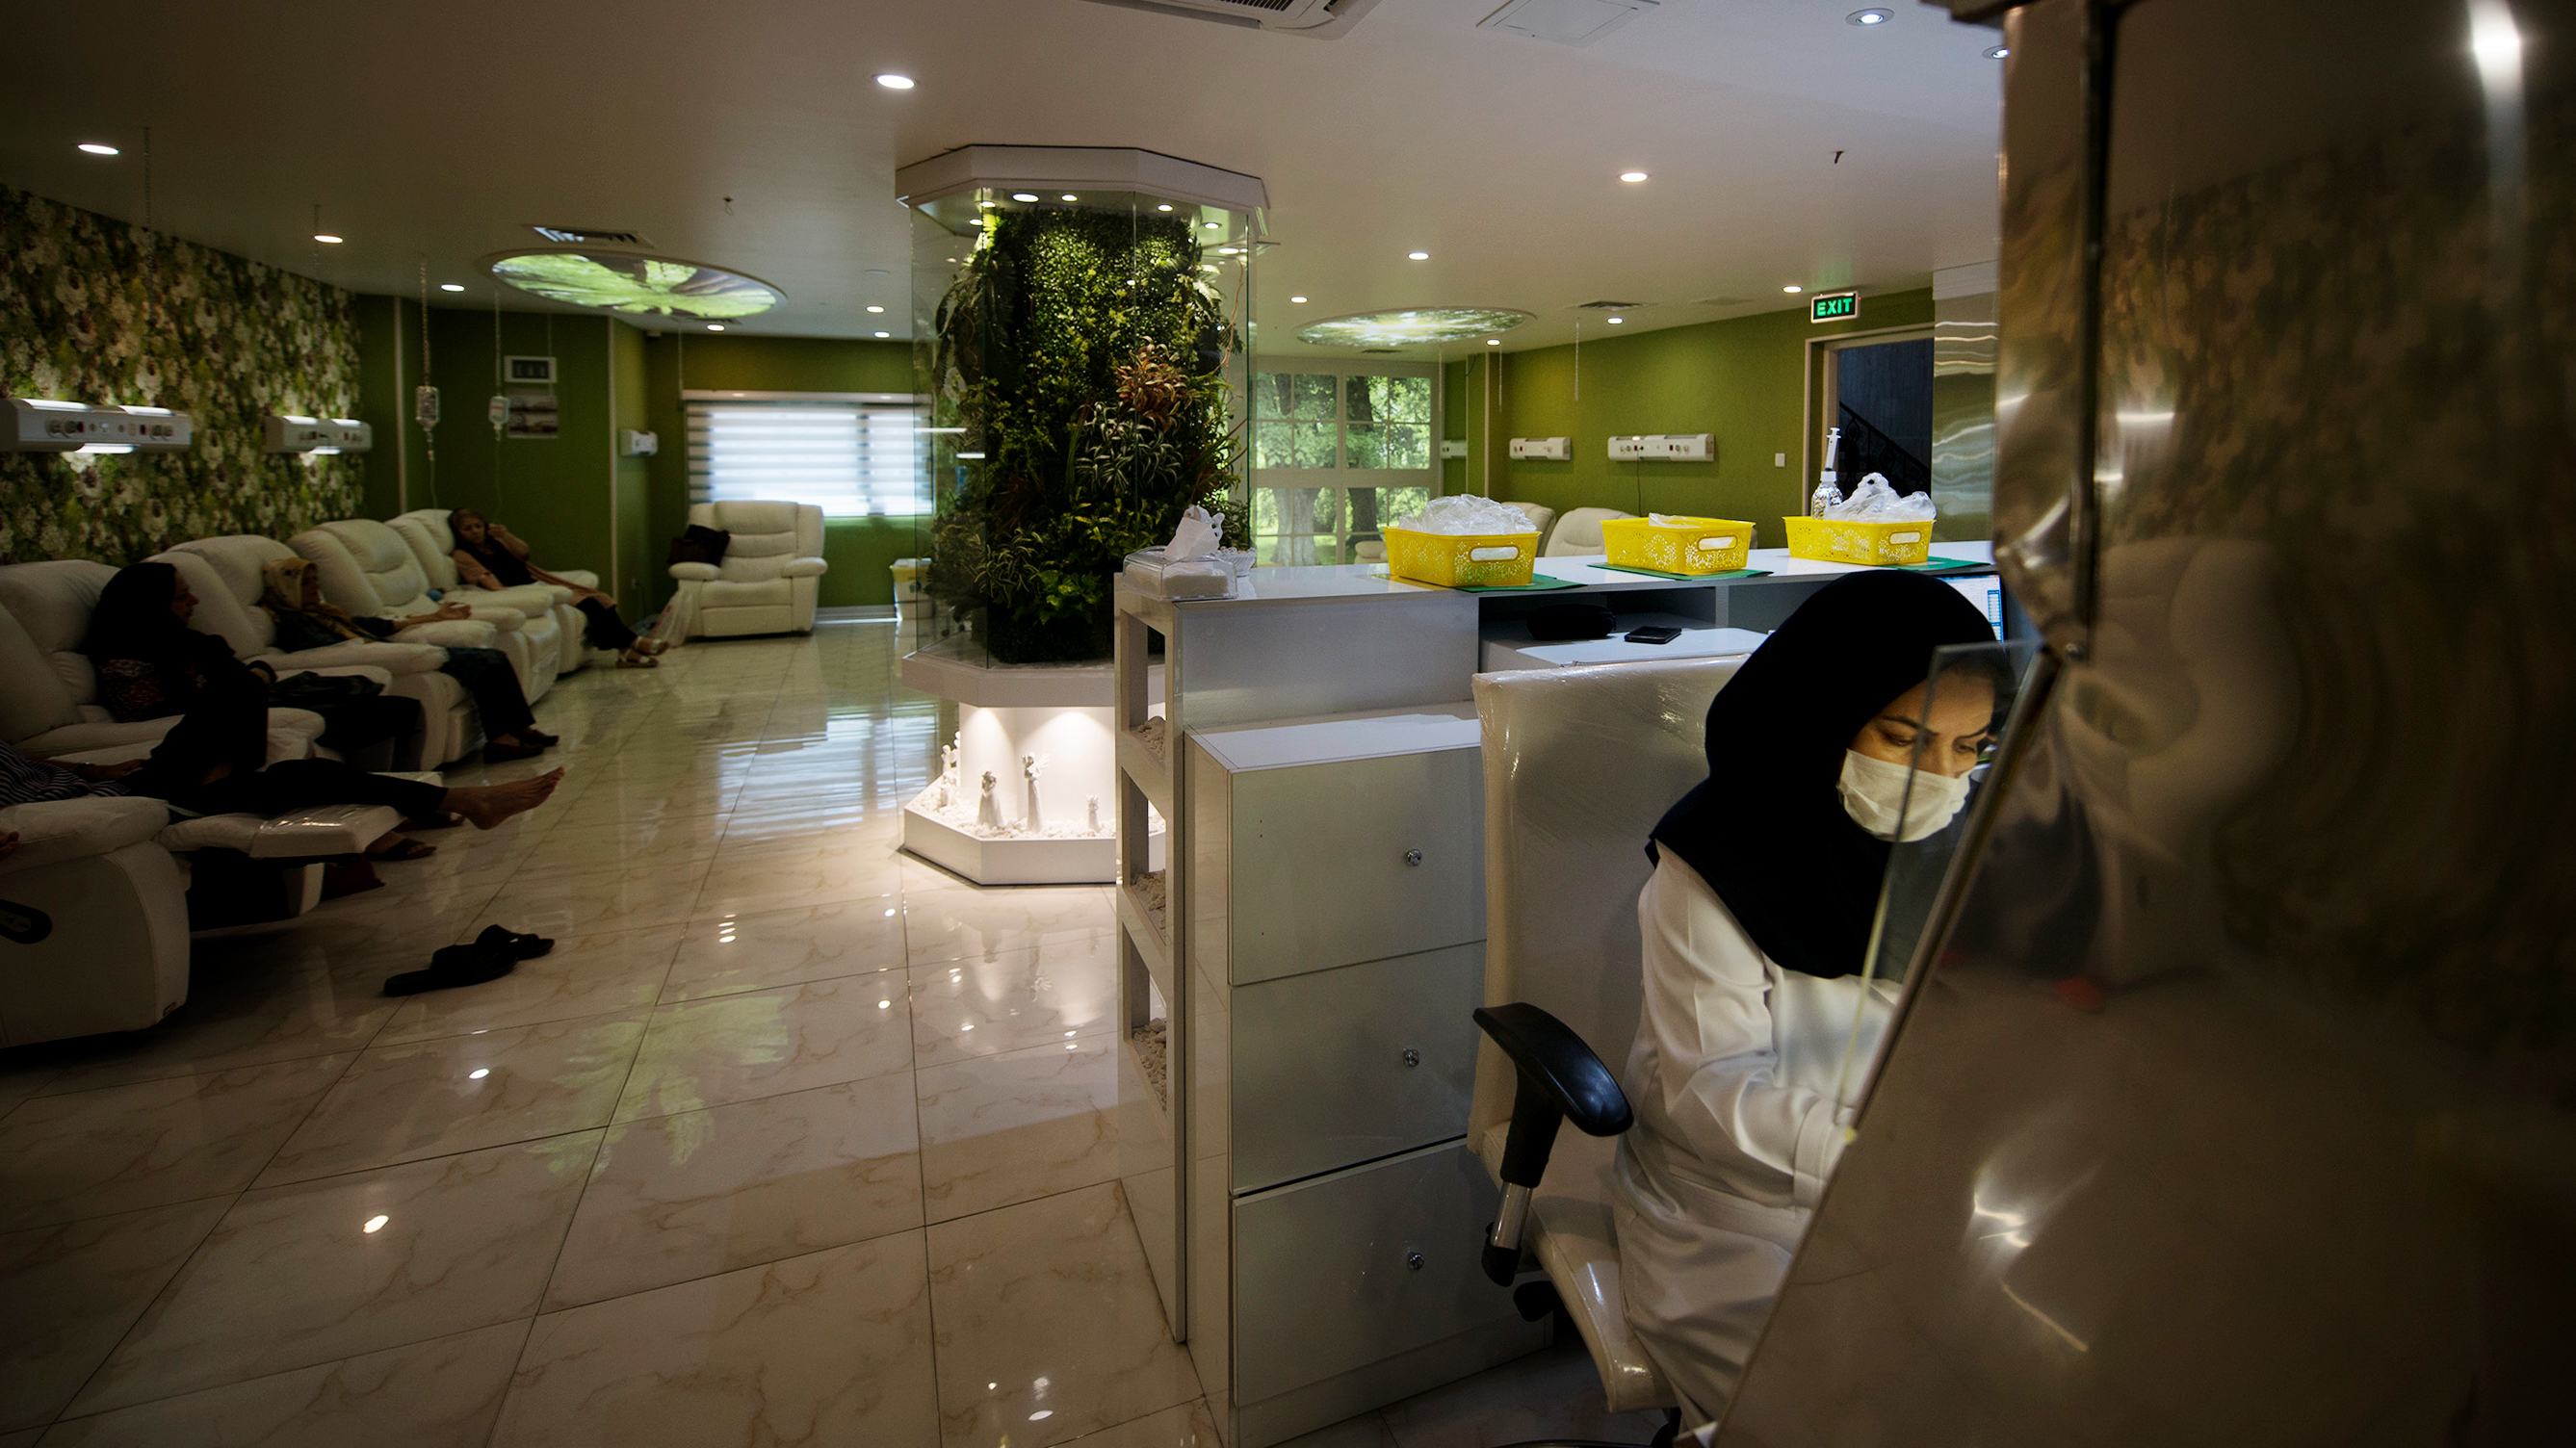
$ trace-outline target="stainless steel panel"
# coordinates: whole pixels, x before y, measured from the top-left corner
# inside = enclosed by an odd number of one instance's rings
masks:
[[[1240,1193],[1353,1165],[1459,1136],[1466,1131],[1478,1036],[1470,1016],[1481,1000],[1484,946],[1473,944],[1242,986],[1233,996],[1233,1186]]]
[[[1237,1200],[1233,1212],[1237,1274],[1235,1398],[1254,1403],[1486,1324],[1517,1318],[1509,1294],[1483,1278],[1478,1261],[1482,1230],[1496,1205],[1497,1193],[1481,1164],[1460,1143]]]
[[[1232,979],[1240,984],[1479,940],[1483,935],[1482,784],[1478,750],[1465,749],[1246,772],[1233,776]]]
[[[2526,1444],[2576,1441],[2576,1402],[2564,1390],[2576,1323],[2576,965],[2566,921],[2576,850],[2557,744],[2576,713],[2576,473],[2576,388],[2576,26],[2564,4],[2143,0],[2120,13],[2099,315],[2106,443],[2098,627],[2014,740],[1957,920],[1919,990],[1720,1434],[1723,1444]],[[2062,66],[2067,40],[2021,27],[2013,65]]]
[[[1190,728],[1462,701],[1478,662],[1478,602],[1476,596],[1440,590],[1416,596],[1347,601],[1182,607],[1178,613],[1191,669],[1185,692]]]

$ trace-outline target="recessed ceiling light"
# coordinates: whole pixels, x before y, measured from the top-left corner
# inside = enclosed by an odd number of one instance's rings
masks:
[[[1619,179],[1624,182],[1631,183],[1640,183],[1649,179],[1648,173],[1641,170],[1631,170],[1620,174]]]
[[[1203,229],[1214,230],[1221,230],[1221,224],[1211,221],[1202,223]]]
[[[885,339],[890,337],[890,332],[881,330],[873,333],[873,336],[879,339]]]
[[[1228,246],[1218,248],[1219,255],[1234,255],[1239,254],[1241,249],[1237,247]]]
[[[1072,193],[1062,193],[1061,200],[1068,202],[1073,202],[1078,200],[1077,194]]]
[[[1168,203],[1162,203],[1157,205],[1157,211],[1167,213],[1173,211],[1175,207]]]
[[[327,244],[341,244],[345,240],[341,236],[325,233],[315,233],[312,238],[315,242]]]
[[[895,73],[882,73],[875,77],[876,83],[883,87],[894,90],[909,90],[915,87],[915,81],[907,76]]]
[[[865,308],[866,312],[873,314],[880,314],[884,312],[885,308],[879,305],[870,305]]]
[[[1031,203],[1039,200],[1038,194],[1030,192],[1016,192],[1011,195],[1013,200],[1025,203]]]
[[[1865,27],[1885,24],[1892,19],[1892,12],[1884,9],[1872,8],[1853,12],[1846,17],[1847,23]]]
[[[1407,254],[1410,260],[1420,261],[1429,259],[1429,253],[1425,251],[1414,251]]]
[[[118,147],[101,143],[80,143],[76,149],[95,156],[115,156],[121,154]]]
[[[1606,319],[1607,324],[1612,325],[1620,325],[1624,323],[1624,318],[1616,316],[1611,316]]]
[[[462,284],[452,283],[441,283],[440,288],[443,292],[458,293],[464,292],[465,288]]]
[[[721,332],[727,330],[723,324],[715,323],[706,324],[706,329],[712,332]]]
[[[1988,49],[1983,53],[1987,59],[2004,59],[2011,53],[2008,46],[1998,45]]]
[[[986,224],[982,218],[970,218],[967,223],[971,227],[981,228]]]
[[[1801,285],[1793,284],[1789,284],[1782,288],[1783,292],[1789,294],[1797,294],[1802,293],[1804,289]]]
[[[1293,304],[1303,304],[1307,302],[1308,298],[1302,295],[1292,295],[1288,300]]]
[[[1502,344],[1499,339],[1490,338],[1486,340],[1486,345],[1498,347]]]

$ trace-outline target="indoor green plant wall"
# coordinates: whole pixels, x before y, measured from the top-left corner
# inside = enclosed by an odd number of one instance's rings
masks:
[[[984,454],[939,478],[930,586],[939,603],[973,620],[993,657],[1006,663],[1089,659],[1108,655],[1112,586],[1125,554],[1168,539],[1186,507],[1197,503],[1220,517],[1228,545],[1243,546],[1246,528],[1234,487],[1241,443],[1228,417],[1224,365],[1238,342],[1221,295],[1201,278],[1201,249],[1184,218],[1062,208],[986,213],[988,224],[936,312],[931,360],[934,426],[957,428],[958,452]]]

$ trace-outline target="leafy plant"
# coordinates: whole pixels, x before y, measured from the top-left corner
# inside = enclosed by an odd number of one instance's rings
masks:
[[[985,213],[988,225],[935,314],[932,353],[935,425],[959,428],[959,450],[986,455],[938,498],[929,588],[942,605],[980,616],[987,648],[1006,663],[1095,658],[1107,652],[1111,588],[1127,553],[1167,540],[1186,507],[1200,504],[1220,519],[1226,543],[1242,547],[1248,536],[1236,489],[1243,441],[1229,421],[1224,366],[1239,341],[1220,295],[1201,278],[1201,251],[1184,216],[1137,219],[1107,212],[1051,209]]]

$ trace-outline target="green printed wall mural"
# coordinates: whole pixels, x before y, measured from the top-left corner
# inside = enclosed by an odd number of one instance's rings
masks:
[[[0,389],[17,396],[174,408],[195,418],[195,446],[184,453],[69,458],[55,454],[0,453],[0,561],[85,557],[121,564],[187,539],[233,533],[288,534],[359,510],[363,462],[358,456],[269,456],[262,451],[262,418],[271,413],[353,416],[358,403],[359,337],[354,295],[298,275],[0,186]]]

